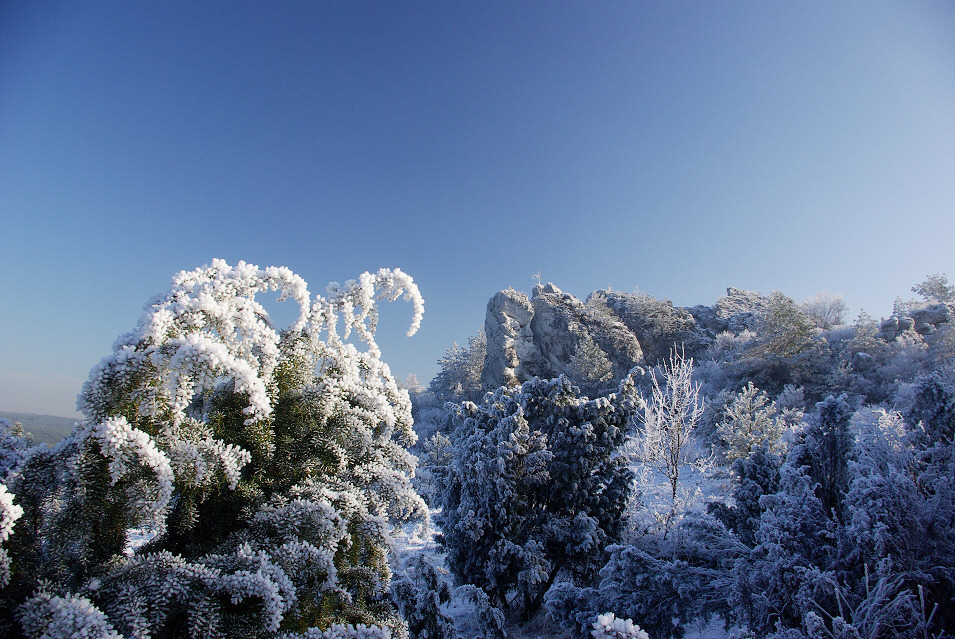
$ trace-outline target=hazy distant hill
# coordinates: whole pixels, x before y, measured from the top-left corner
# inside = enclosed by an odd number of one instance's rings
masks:
[[[36,443],[44,442],[55,443],[70,433],[75,422],[80,421],[80,418],[69,418],[54,416],[15,412],[0,410],[0,416],[12,422],[20,422],[25,430],[32,434]]]

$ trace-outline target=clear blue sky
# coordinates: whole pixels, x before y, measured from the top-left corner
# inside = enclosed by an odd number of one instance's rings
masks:
[[[166,289],[172,273],[218,258],[289,267],[307,280],[312,291],[382,266],[400,267],[416,278],[426,299],[425,321],[417,337],[402,338],[412,310],[400,304],[384,313],[380,342],[396,374],[430,379],[444,350],[480,329],[488,297],[506,285],[529,291],[534,272],[582,298],[596,288],[639,289],[682,305],[712,304],[729,285],[766,292],[779,289],[798,300],[824,290],[844,294],[853,311],[886,316],[894,299],[933,272],[955,275],[955,6],[949,2],[432,2],[10,2],[0,4],[0,409],[70,415],[82,381],[118,335],[134,326],[148,297]]]

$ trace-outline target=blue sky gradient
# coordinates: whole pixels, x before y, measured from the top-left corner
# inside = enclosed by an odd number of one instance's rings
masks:
[[[399,267],[416,278],[427,304],[420,334],[403,338],[412,309],[400,304],[384,310],[380,335],[384,356],[400,378],[414,371],[426,383],[445,349],[480,329],[488,297],[507,285],[529,291],[535,273],[582,298],[595,288],[639,289],[682,305],[711,304],[730,286],[785,293],[799,300],[824,290],[844,294],[852,310],[887,316],[895,296],[911,297],[910,287],[932,273],[955,273],[955,5],[945,2],[741,3],[171,2],[0,3],[0,409],[71,416],[81,382],[119,334],[133,328],[147,299],[166,288],[173,273],[220,258],[289,267],[308,281],[313,292],[380,266]]]

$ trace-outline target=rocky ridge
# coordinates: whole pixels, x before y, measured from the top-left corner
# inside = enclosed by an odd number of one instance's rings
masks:
[[[619,379],[635,366],[656,364],[668,356],[674,346],[684,348],[688,355],[703,351],[718,333],[725,331],[739,332],[753,326],[757,315],[764,308],[768,298],[760,294],[733,288],[713,307],[699,306],[687,309],[673,306],[669,300],[658,300],[644,294],[602,290],[593,292],[584,302],[551,283],[534,287],[531,296],[511,288],[497,292],[488,302],[485,323],[487,350],[482,373],[482,386],[486,389],[518,384],[534,377],[554,377],[560,374],[574,375],[573,358],[585,344],[593,343],[611,363],[613,378]]]
[[[564,373],[576,381],[574,359],[584,352],[609,361],[613,379],[619,379],[635,366],[654,366],[668,357],[673,347],[682,348],[688,356],[700,357],[720,333],[740,334],[744,331],[757,331],[760,315],[769,308],[770,296],[732,287],[712,306],[676,307],[668,300],[659,300],[645,294],[603,290],[594,291],[584,302],[551,283],[534,287],[530,296],[512,288],[500,291],[488,301],[485,322],[487,346],[481,379],[483,389],[488,390],[504,385],[515,385],[536,377],[551,378]],[[955,307],[948,304],[933,304],[908,311],[906,316],[881,321],[878,338],[892,342],[907,331],[917,332],[929,345],[955,330]],[[866,361],[852,362],[860,370],[866,368]],[[594,345],[600,351],[594,355]]]

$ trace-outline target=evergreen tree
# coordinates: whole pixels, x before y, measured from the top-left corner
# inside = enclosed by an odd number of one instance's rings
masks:
[[[724,419],[718,425],[717,430],[725,445],[727,461],[731,461],[748,457],[753,450],[763,444],[774,450],[779,446],[779,441],[785,427],[784,422],[778,418],[775,402],[771,401],[767,395],[749,382],[724,410]]]
[[[830,396],[823,401],[817,404],[817,416],[805,433],[804,454],[801,461],[808,462],[809,475],[816,483],[816,492],[826,513],[833,513],[837,518],[841,518],[843,513],[843,500],[849,484],[849,462],[853,447],[853,437],[850,431],[850,421],[853,412],[844,396],[837,398]]]
[[[482,370],[486,354],[486,337],[483,327],[479,332],[470,338],[467,348],[462,348],[455,342],[437,362],[440,368],[436,376],[432,379],[429,388],[441,401],[457,401],[461,399],[476,399],[481,391],[481,380]]]
[[[591,400],[578,397],[578,391],[564,376],[550,381],[535,379],[514,388],[502,387],[478,405],[466,402],[456,408],[454,416],[454,461],[443,480],[443,509],[437,521],[443,530],[449,566],[460,583],[477,585],[489,595],[493,604],[509,612],[531,616],[539,609],[544,595],[559,574],[586,581],[594,575],[606,546],[617,538],[632,479],[624,459],[615,453],[625,438],[625,428],[636,406],[632,381],[627,377],[619,393]]]
[[[93,369],[79,401],[87,419],[58,446],[29,448],[6,480],[24,512],[8,541],[12,559],[10,583],[0,593],[0,628],[5,636],[36,636],[65,626],[58,620],[67,609],[75,623],[133,637],[294,635],[316,629],[343,636],[386,636],[360,625],[387,626],[402,633],[404,626],[386,597],[390,576],[387,554],[391,523],[425,515],[425,508],[408,481],[415,463],[404,447],[414,442],[410,401],[382,362],[373,334],[377,323],[376,300],[404,297],[416,305],[411,334],[418,326],[423,305],[412,279],[397,269],[363,274],[358,281],[329,285],[329,298],[311,298],[304,281],[287,269],[214,261],[211,265],[175,275],[169,292],[151,301],[136,329],[118,339],[111,354]],[[285,331],[276,330],[255,295],[270,290],[298,303],[299,316]],[[131,547],[130,532],[138,527],[152,539],[139,549]],[[345,340],[354,332],[365,351]]]
[[[746,458],[738,458],[732,464],[733,488],[733,506],[727,506],[721,502],[712,502],[708,509],[729,528],[734,531],[741,542],[751,547],[755,545],[755,535],[760,523],[760,518],[765,509],[761,504],[761,496],[775,494],[779,487],[780,475],[779,470],[781,463],[779,456],[771,452],[766,444],[761,444]]]

